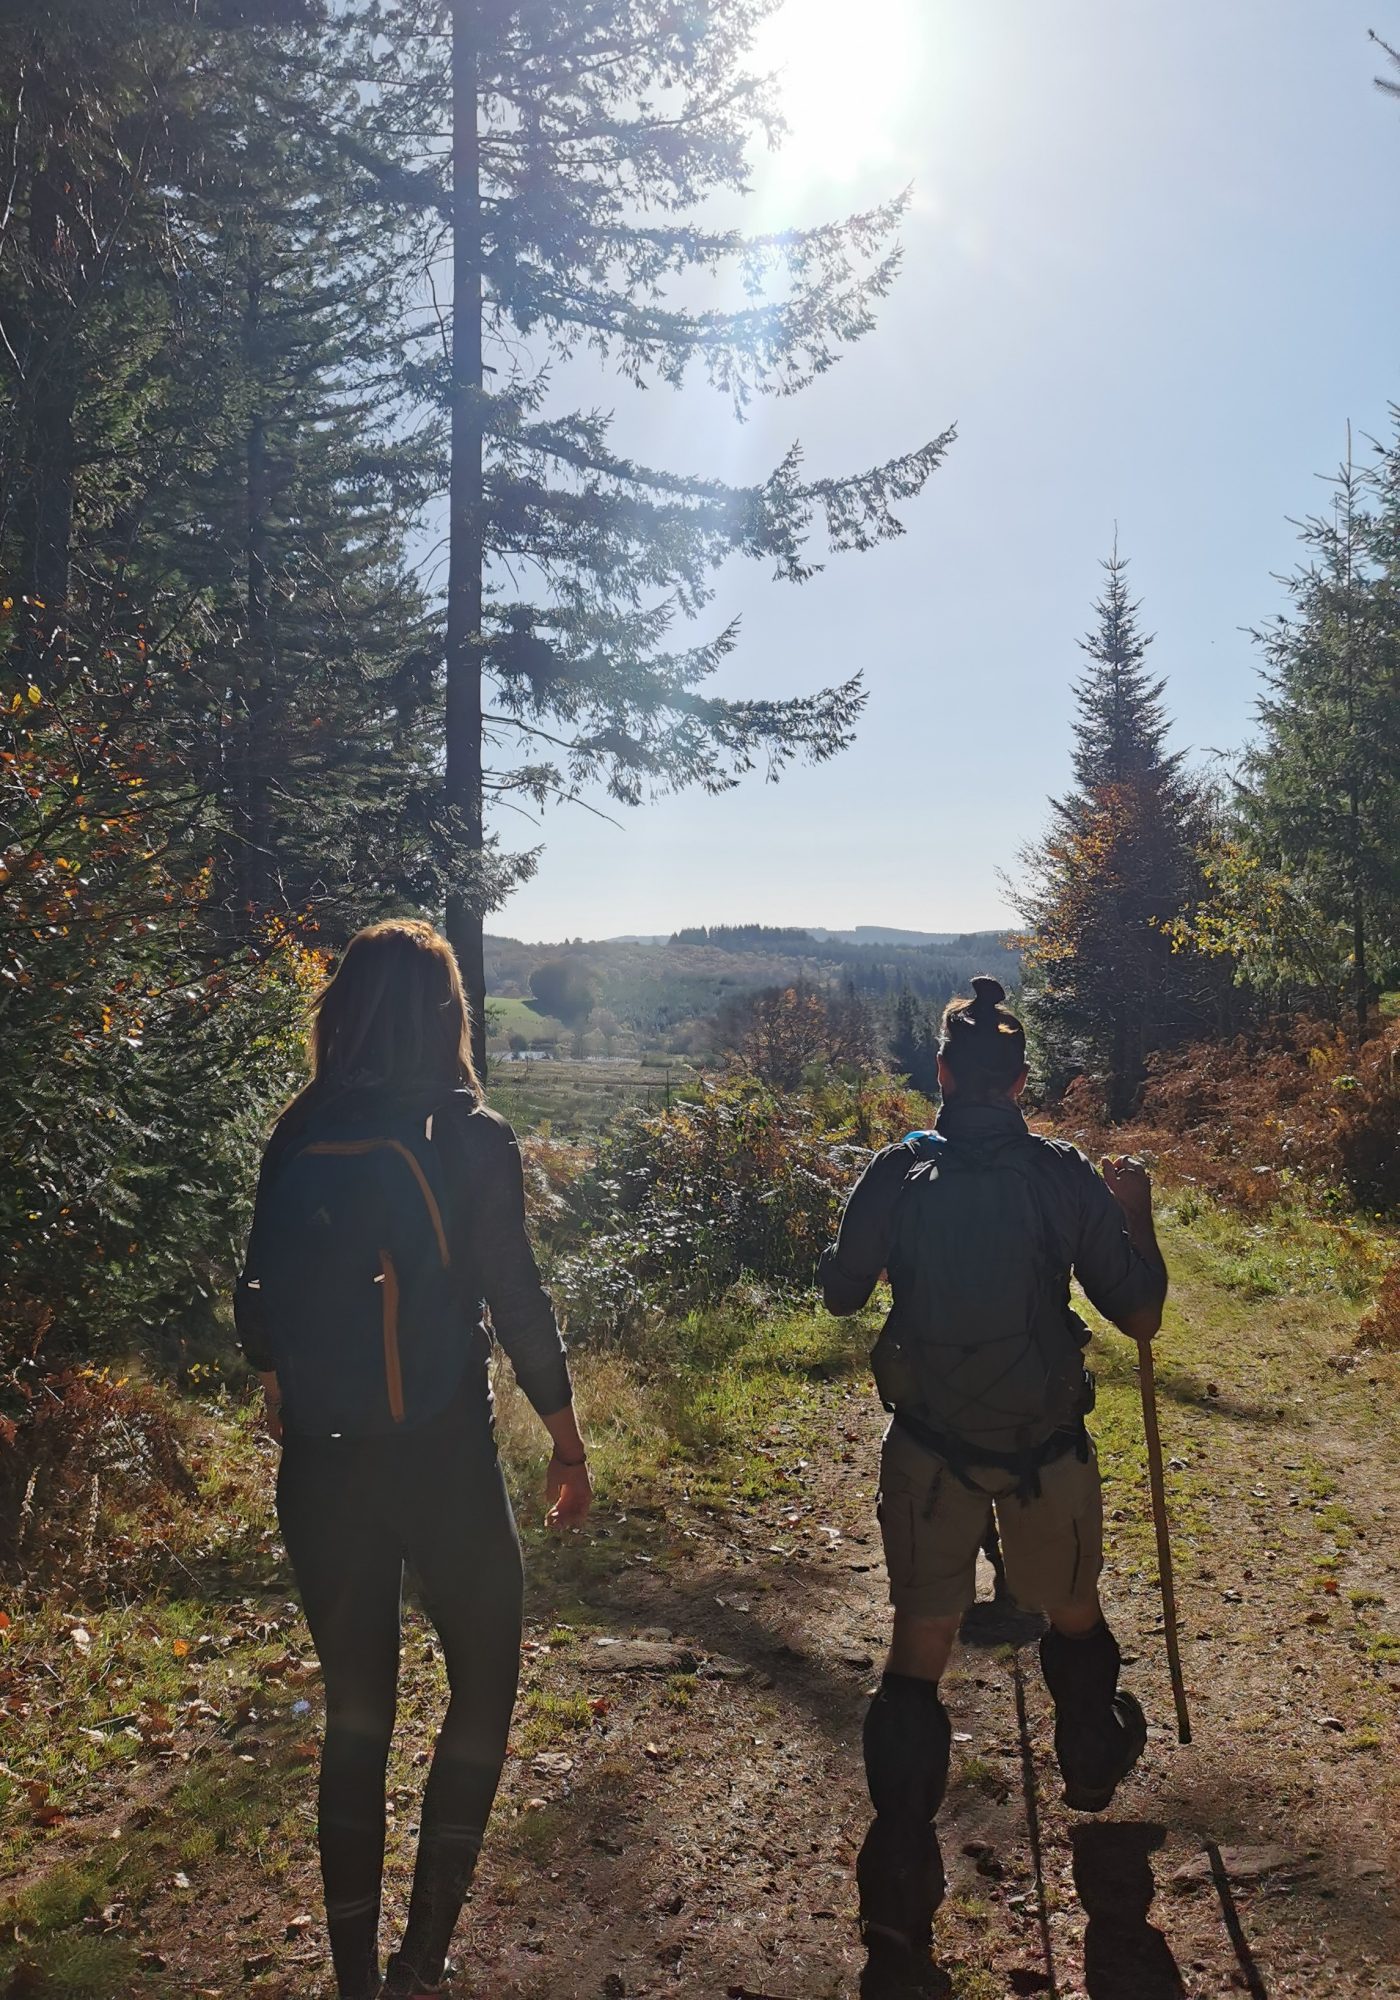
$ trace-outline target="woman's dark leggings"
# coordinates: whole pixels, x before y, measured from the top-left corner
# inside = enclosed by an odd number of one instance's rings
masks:
[[[378,1928],[385,1832],[385,1774],[395,1716],[403,1570],[409,1566],[443,1647],[451,1697],[436,1744],[424,1798],[412,1897],[399,1965],[426,1985],[437,1982],[472,1873],[502,1768],[519,1669],[522,1585],[519,1546],[495,1448],[484,1382],[475,1371],[451,1409],[425,1426],[394,1438],[286,1439],[277,1490],[278,1517],[323,1671],[327,1718],[319,1790],[319,1841],[331,1945],[340,1992],[356,1999],[378,1990]]]

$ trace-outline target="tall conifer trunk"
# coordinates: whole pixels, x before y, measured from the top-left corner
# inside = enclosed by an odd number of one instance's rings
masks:
[[[78,381],[73,352],[76,316],[71,303],[72,253],[64,207],[77,201],[76,173],[64,140],[67,109],[57,102],[48,111],[53,128],[42,162],[33,175],[27,245],[42,302],[41,318],[30,328],[23,413],[23,465],[18,498],[21,595],[29,601],[16,632],[24,674],[41,686],[49,686],[58,669],[54,656],[54,635],[66,622],[74,511],[75,450],[74,425]]]
[[[247,665],[241,772],[238,790],[240,851],[237,857],[238,904],[233,925],[236,932],[247,933],[268,902],[271,839],[268,806],[268,772],[273,640],[269,593],[269,493],[266,423],[261,405],[264,383],[261,352],[263,271],[260,246],[255,236],[248,245],[245,268],[244,363],[254,400],[245,435],[245,530]]]
[[[1347,730],[1348,839],[1353,945],[1353,997],[1358,1047],[1366,1039],[1368,1007],[1366,956],[1366,914],[1362,864],[1362,813],[1357,773],[1358,747],[1358,725],[1356,709],[1355,613],[1356,605],[1356,526],[1354,470],[1351,425],[1348,421],[1345,475],[1345,592],[1344,647],[1345,703]]]
[[[446,650],[445,762],[447,802],[457,815],[470,854],[480,858],[485,843],[482,726],[482,648],[484,547],[482,258],[476,0],[454,0],[452,45],[453,267],[454,272],[451,374],[451,449]],[[446,931],[458,958],[471,1011],[474,1061],[484,1077],[486,1050],[482,880],[481,874],[449,891],[446,909]]]

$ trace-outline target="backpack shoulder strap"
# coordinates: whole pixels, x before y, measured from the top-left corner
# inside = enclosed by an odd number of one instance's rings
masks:
[[[1002,1150],[1007,1157],[998,1160],[998,1165],[1017,1174],[1026,1186],[1037,1221],[1039,1238],[1038,1249],[1043,1270],[1047,1277],[1057,1278],[1065,1263],[1057,1246],[1044,1194],[1044,1175],[1039,1163],[1043,1156],[1040,1140],[1035,1134],[1018,1135],[1008,1141]]]
[[[908,1148],[916,1161],[924,1161],[934,1158],[946,1146],[947,1142],[943,1135],[932,1129],[910,1131],[900,1143]]]

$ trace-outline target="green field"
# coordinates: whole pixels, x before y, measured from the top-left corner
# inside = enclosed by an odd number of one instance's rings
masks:
[[[574,1030],[558,1019],[544,1012],[535,1002],[517,997],[492,997],[487,1000],[489,1040],[504,1044],[511,1034],[520,1034],[532,1042],[554,1040],[566,1043],[572,1039]]]
[[[680,1062],[661,1066],[548,1059],[534,1062],[493,1061],[488,1072],[487,1101],[521,1131],[573,1138],[592,1135],[618,1111],[632,1107],[662,1109],[671,1097],[694,1081],[694,1071]]]

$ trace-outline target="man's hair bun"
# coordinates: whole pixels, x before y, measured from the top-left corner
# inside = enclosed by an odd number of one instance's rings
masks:
[[[973,1098],[979,1094],[994,1096],[1010,1087],[1025,1062],[1025,1031],[1019,1020],[1004,1005],[1007,991],[1000,981],[989,975],[979,975],[971,980],[972,997],[951,1000],[943,1012],[939,1051],[958,1079],[959,1088]]]

